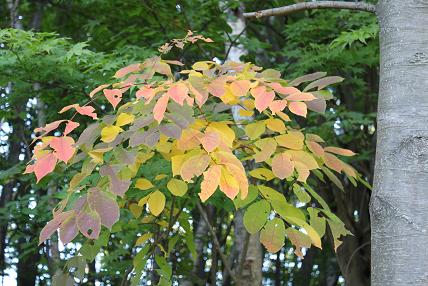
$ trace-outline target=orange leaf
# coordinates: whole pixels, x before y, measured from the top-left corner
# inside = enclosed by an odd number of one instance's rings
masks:
[[[195,176],[200,176],[205,170],[208,166],[211,160],[210,156],[206,154],[201,154],[189,158],[183,163],[180,172],[180,174],[184,181],[189,181]]]
[[[238,97],[245,96],[249,90],[250,86],[250,81],[248,80],[238,80],[236,81],[235,81],[230,84],[230,88],[234,96]]]
[[[292,161],[290,160],[290,156],[284,153],[280,153],[280,154],[275,155],[272,160],[272,170],[274,174],[274,175],[281,179],[284,179],[290,177],[293,173],[294,169],[294,165]]]
[[[216,190],[220,183],[221,171],[221,166],[219,165],[212,165],[208,170],[203,173],[204,177],[204,178],[201,184],[201,191],[199,194],[199,196],[202,202],[205,202]]]
[[[309,150],[313,153],[320,157],[324,157],[324,150],[321,145],[316,142],[312,141],[307,141],[306,144]]]
[[[298,173],[298,177],[297,180],[301,182],[306,182],[306,181],[310,174],[310,172],[307,166],[304,164],[298,161],[295,161],[294,164],[294,166]]]
[[[326,147],[324,150],[327,152],[336,154],[344,156],[353,156],[356,154],[353,151],[346,149],[335,147]]]
[[[52,149],[54,149],[54,153],[53,153],[57,159],[62,161],[66,163],[70,160],[73,155],[75,151],[75,149],[73,146],[75,142],[74,141],[72,137],[64,136],[60,137],[55,137],[51,140],[49,144]]]
[[[305,103],[301,102],[290,102],[288,108],[289,106],[289,110],[293,113],[300,116],[306,117],[307,113],[307,106]]]
[[[220,186],[220,190],[228,197],[233,200],[237,195],[239,192],[239,183],[237,179],[228,171],[228,169],[223,166],[221,168]]]
[[[115,109],[117,105],[118,105],[122,98],[122,91],[118,89],[104,89],[104,94],[107,99],[112,105],[114,109]]]
[[[154,119],[159,123],[161,122],[164,117],[164,116],[167,106],[169,98],[167,95],[163,95],[163,96],[159,98],[154,107],[153,112]]]
[[[208,86],[207,88],[209,92],[210,93],[214,96],[219,97],[223,96],[225,92],[226,91],[225,86],[227,79],[224,77],[219,77],[211,82]]]
[[[325,153],[325,162],[326,166],[338,172],[339,173],[342,171],[343,167],[343,162],[336,157],[336,156],[329,153]]]
[[[182,132],[180,139],[177,142],[177,148],[184,151],[189,150],[194,148],[200,144],[199,138],[203,136],[201,132],[195,129],[184,129]]]
[[[296,92],[298,93],[294,93],[286,97],[287,100],[292,101],[311,101],[317,98],[310,93],[308,93]]]

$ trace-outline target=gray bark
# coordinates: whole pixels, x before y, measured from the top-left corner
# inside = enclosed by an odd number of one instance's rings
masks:
[[[428,195],[427,191],[428,181],[428,32],[428,0],[380,0],[377,8],[380,27],[381,69],[378,110],[377,145],[374,186],[371,202],[372,248],[372,286],[391,285],[428,285],[428,247]]]

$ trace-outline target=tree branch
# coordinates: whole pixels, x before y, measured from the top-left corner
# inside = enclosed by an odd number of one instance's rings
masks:
[[[317,9],[344,9],[361,11],[373,13],[376,13],[376,6],[372,4],[361,2],[330,1],[322,1],[318,2],[306,2],[275,8],[270,9],[262,10],[255,12],[244,13],[244,18],[259,18],[271,16],[282,16],[297,12],[308,10]]]
[[[229,274],[232,279],[235,283],[235,285],[240,285],[240,282],[234,274],[225,254],[221,251],[221,246],[218,240],[215,232],[208,219],[207,213],[205,211],[199,201],[196,201],[196,205],[203,219],[206,223],[208,227],[208,229],[212,237],[215,248],[216,248],[226,270]]]

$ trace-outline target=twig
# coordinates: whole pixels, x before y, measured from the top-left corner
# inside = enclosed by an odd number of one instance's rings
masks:
[[[271,16],[284,16],[293,13],[307,10],[318,9],[344,9],[362,11],[372,13],[376,13],[376,6],[372,4],[361,2],[330,1],[321,1],[317,2],[306,2],[275,8],[270,9],[262,10],[255,12],[244,13],[244,18],[259,18]]]
[[[202,217],[206,223],[208,227],[208,229],[213,239],[215,247],[216,247],[222,261],[226,270],[229,274],[232,279],[235,283],[235,285],[240,286],[240,282],[234,274],[227,259],[227,258],[221,250],[221,247],[219,242],[216,236],[216,234],[208,219],[207,214],[203,208],[199,201],[196,201],[196,205]]]

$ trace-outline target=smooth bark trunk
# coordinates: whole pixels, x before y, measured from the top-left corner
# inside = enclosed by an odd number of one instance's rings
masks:
[[[378,110],[377,145],[374,186],[371,202],[372,250],[372,286],[389,285],[393,286],[404,285],[428,285],[428,247],[428,195],[427,191],[428,181],[428,36],[428,0],[380,0],[377,9],[380,27],[381,66]]]

